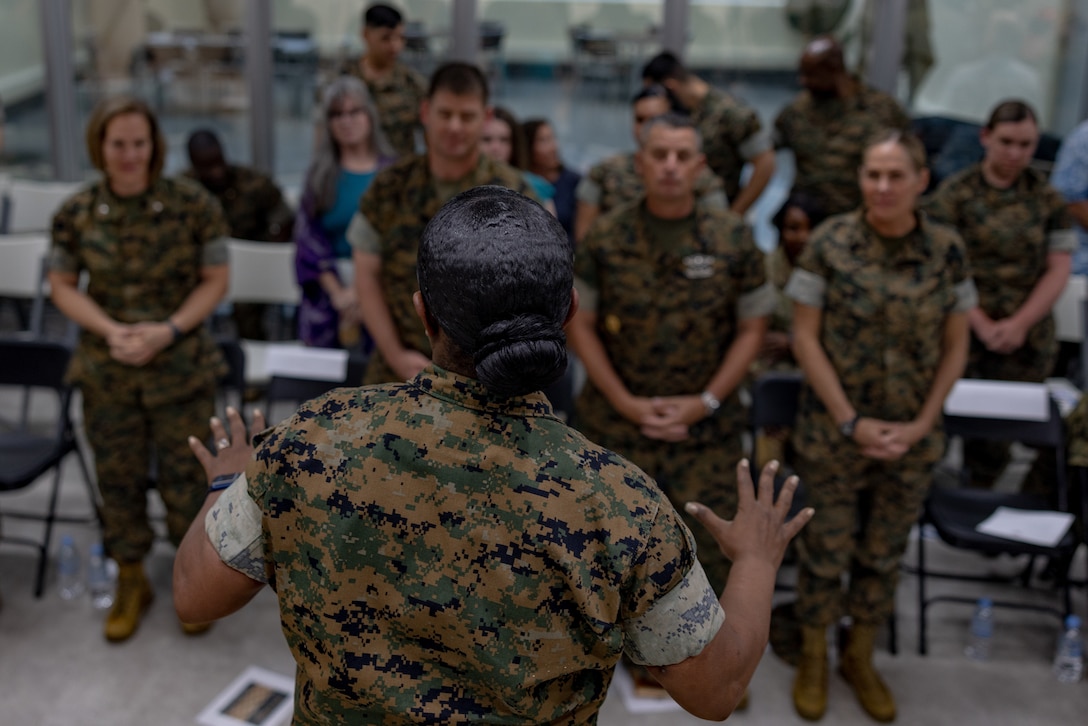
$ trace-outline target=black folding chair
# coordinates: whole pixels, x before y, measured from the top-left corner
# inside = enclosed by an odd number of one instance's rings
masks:
[[[34,594],[39,598],[42,593],[54,522],[93,523],[101,525],[101,516],[98,493],[77,441],[70,415],[72,389],[63,380],[71,355],[70,349],[61,343],[53,341],[11,339],[0,341],[0,385],[52,390],[57,400],[57,417],[48,433],[36,432],[25,419],[11,429],[0,432],[0,494],[27,489],[52,468],[54,472],[47,509],[43,512],[1,511],[0,516],[44,522],[44,536],[39,540],[0,534],[0,540],[38,548],[39,555]],[[62,463],[71,452],[76,454],[94,513],[84,517],[69,517],[56,514],[62,476]]]
[[[1040,611],[1062,618],[1071,611],[1069,566],[1078,543],[1071,529],[1056,546],[1051,547],[992,536],[977,531],[977,526],[1001,507],[1039,511],[1070,510],[1065,462],[1065,445],[1062,418],[1055,402],[1051,401],[1049,417],[1046,421],[1033,421],[955,416],[944,416],[944,429],[949,436],[995,441],[1018,441],[1028,446],[1054,447],[1056,469],[1055,500],[1036,495],[934,486],[926,500],[921,525],[930,525],[947,546],[991,556],[1002,554],[1030,556],[1028,566],[1014,576],[984,575],[973,572],[932,571],[926,561],[926,536],[918,538],[917,559],[919,631],[918,650],[923,656],[927,651],[927,618],[929,606],[939,602],[952,602],[975,605],[978,598],[948,594],[933,596],[927,595],[927,579],[935,578],[988,583],[1018,584],[1030,589],[1034,558],[1045,557],[1058,564],[1055,584],[1061,595],[1061,607],[1006,600],[994,600],[995,607]]]

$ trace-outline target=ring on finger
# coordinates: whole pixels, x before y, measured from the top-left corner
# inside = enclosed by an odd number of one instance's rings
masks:
[[[224,437],[217,440],[215,445],[216,445],[217,450],[223,450],[229,447],[230,443],[228,439]]]

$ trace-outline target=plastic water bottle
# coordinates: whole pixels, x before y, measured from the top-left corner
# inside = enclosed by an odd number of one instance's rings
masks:
[[[988,598],[980,598],[970,625],[968,643],[964,654],[970,659],[978,661],[985,661],[989,659],[994,628],[993,602]]]
[[[1065,621],[1064,629],[1059,640],[1053,665],[1053,670],[1058,681],[1062,683],[1075,683],[1081,680],[1084,668],[1083,647],[1081,636],[1081,620],[1075,615],[1068,615]]]
[[[103,545],[96,542],[92,547],[88,563],[87,578],[87,587],[94,609],[108,609],[112,607],[114,596],[113,583],[109,571]]]
[[[82,595],[84,590],[81,575],[82,563],[79,551],[70,535],[65,535],[62,539],[57,558],[58,592],[61,598],[65,600],[72,600]]]

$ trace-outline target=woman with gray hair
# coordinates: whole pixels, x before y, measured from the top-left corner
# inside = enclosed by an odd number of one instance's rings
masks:
[[[361,331],[356,299],[351,277],[351,249],[344,235],[362,196],[379,170],[393,161],[395,152],[381,128],[374,103],[364,83],[353,76],[342,76],[330,83],[323,93],[321,108],[324,125],[311,166],[308,170],[295,226],[294,239],[297,245],[296,272],[302,295],[298,317],[299,336],[308,346],[353,348],[359,343]],[[366,338],[363,342],[364,353],[370,344]]]

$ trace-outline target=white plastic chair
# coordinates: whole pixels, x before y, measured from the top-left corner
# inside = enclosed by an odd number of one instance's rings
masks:
[[[296,248],[293,243],[270,243],[232,239],[228,240],[230,271],[230,284],[228,298],[231,302],[259,303],[297,305],[301,298],[301,291],[298,285],[295,272],[295,258]]]
[[[8,298],[31,301],[32,305],[28,328],[31,335],[35,337],[41,336],[45,299],[48,293],[44,277],[44,262],[50,246],[50,239],[46,233],[27,233],[14,235],[0,235],[0,298]]]
[[[7,204],[6,227],[3,231],[9,234],[46,231],[50,229],[53,215],[64,201],[80,189],[82,183],[60,182],[44,182],[16,179],[11,179],[6,191]]]

